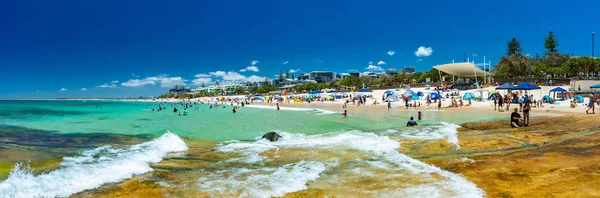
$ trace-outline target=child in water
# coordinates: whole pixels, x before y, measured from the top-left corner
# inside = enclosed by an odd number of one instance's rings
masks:
[[[419,111],[418,114],[418,120],[422,120],[422,117],[423,115],[421,111]]]
[[[344,117],[347,117],[347,110],[343,110],[345,111],[342,113],[340,114]]]

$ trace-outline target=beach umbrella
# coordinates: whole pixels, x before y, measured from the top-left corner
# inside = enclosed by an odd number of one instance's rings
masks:
[[[557,87],[555,88],[551,90],[550,90],[548,95],[553,95],[550,93],[554,92],[554,98],[556,98],[556,94],[557,92],[560,93],[564,93],[568,91],[560,87]]]
[[[413,96],[413,93],[412,93],[408,91],[407,91],[401,95],[405,96],[403,97],[409,97]]]
[[[416,95],[412,95],[411,100],[419,100],[419,97]]]
[[[439,94],[436,92],[431,92],[430,95],[432,100],[437,100],[441,98]]]
[[[419,91],[415,94],[420,97],[423,96],[424,96],[423,92]]]
[[[590,86],[591,89],[600,89],[600,84],[595,84],[597,85]]]
[[[333,89],[328,91],[330,93],[335,93],[337,91]]]
[[[374,92],[372,90],[368,89],[361,89],[357,92],[365,93],[366,92]]]
[[[514,90],[532,90],[541,89],[540,87],[526,82],[524,82],[520,84],[515,87],[514,86]]]

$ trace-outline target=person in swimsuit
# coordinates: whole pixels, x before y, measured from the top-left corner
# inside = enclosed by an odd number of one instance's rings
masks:
[[[340,114],[344,117],[347,117],[347,110],[343,110],[345,111],[342,113]]]
[[[438,110],[442,110],[442,104],[441,100],[442,99],[438,100]]]
[[[529,118],[531,107],[531,102],[528,100],[527,100],[524,105],[523,108],[523,112],[524,126],[528,126],[529,124]]]
[[[595,98],[593,94],[590,94],[588,108],[588,110],[586,110],[586,114],[590,114],[589,113],[590,108],[592,111],[591,115],[592,114],[595,114],[595,105],[594,100]]]
[[[418,114],[418,119],[419,121],[422,120],[423,115],[421,111],[419,111]]]

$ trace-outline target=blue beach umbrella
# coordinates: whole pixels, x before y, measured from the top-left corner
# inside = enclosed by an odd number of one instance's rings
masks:
[[[361,89],[357,92],[365,93],[363,92],[374,92],[372,90],[368,89]]]

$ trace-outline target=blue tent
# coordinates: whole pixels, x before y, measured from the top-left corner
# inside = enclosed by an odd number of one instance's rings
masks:
[[[357,92],[374,92],[372,90],[368,89],[361,89]]]
[[[404,97],[410,97],[414,95],[416,95],[411,92],[407,91],[402,94]]]
[[[330,90],[327,92],[333,93],[337,91],[333,89],[331,90]]]
[[[258,97],[262,96],[264,95],[258,94],[254,95]]]
[[[430,94],[431,98],[429,99],[435,100],[439,100],[441,98],[439,94],[435,92],[431,92]]]
[[[523,83],[522,83],[518,85],[513,89],[515,90],[532,90],[541,89],[540,87],[526,82],[525,82]]]
[[[568,91],[560,87],[557,87],[549,91],[549,94],[550,96],[553,91],[554,93],[554,97],[555,95],[554,99],[555,97],[556,99],[556,95],[557,91],[559,93],[563,93]]]
[[[578,103],[583,103],[584,101],[583,97],[578,95],[579,96],[575,96],[573,99]]]
[[[388,95],[392,95],[395,93],[393,91],[389,90],[384,93]]]
[[[314,94],[319,94],[323,92],[320,90],[316,90],[309,93]]]
[[[470,92],[468,92],[463,95],[463,99],[468,99],[475,100],[476,98],[474,94]]]
[[[404,93],[409,92],[412,94],[410,95],[416,95],[416,93],[415,92],[411,90],[408,90]]]
[[[510,84],[512,83],[506,83],[504,84],[503,84],[497,87],[496,90],[511,90],[515,88],[516,87]]]
[[[419,100],[419,97],[416,95],[412,95],[411,100]]]
[[[600,84],[597,84],[592,86],[589,88],[595,89],[599,89],[600,88]]]
[[[419,97],[424,95],[420,90],[418,93],[417,91],[417,96],[419,96]]]
[[[548,103],[550,103],[551,100],[552,102],[552,98],[550,96],[546,95],[545,94],[542,98]]]

